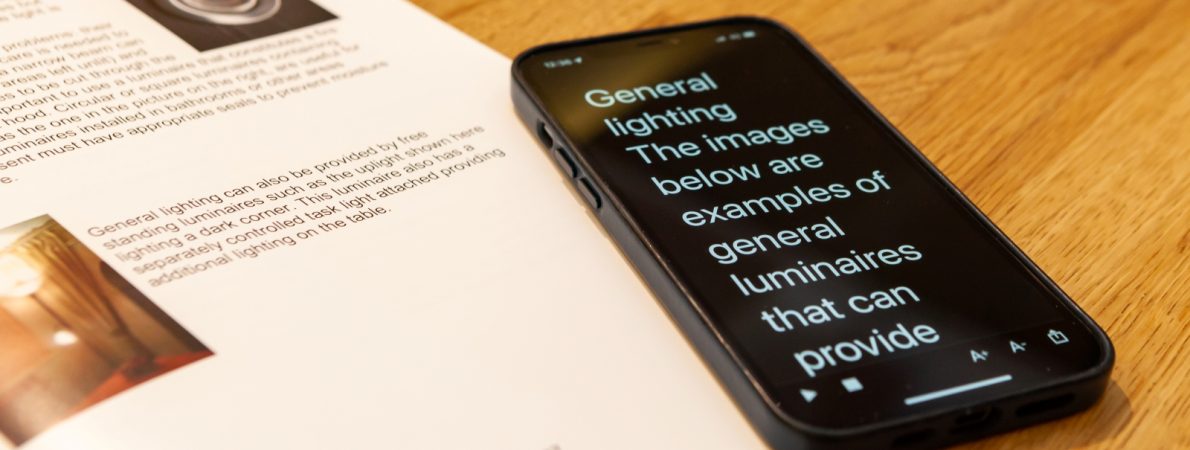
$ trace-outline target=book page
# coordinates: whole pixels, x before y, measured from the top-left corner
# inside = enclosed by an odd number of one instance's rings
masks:
[[[466,448],[505,449],[760,448],[759,439],[514,116],[508,94],[508,61],[407,3],[326,0],[0,0],[0,383],[0,448],[53,449]]]

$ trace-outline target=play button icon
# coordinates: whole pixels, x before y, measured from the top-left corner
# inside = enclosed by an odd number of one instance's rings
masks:
[[[816,398],[817,392],[813,390],[807,389],[799,389],[802,396],[807,403],[812,402]]]

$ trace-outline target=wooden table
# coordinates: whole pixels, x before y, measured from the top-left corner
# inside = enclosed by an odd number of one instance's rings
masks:
[[[971,448],[1190,448],[1190,249],[1190,1],[913,0],[880,2],[857,0],[686,1],[416,0],[419,5],[508,56],[543,42],[739,14],[776,17],[800,32],[1093,317],[1107,330],[1119,352],[1113,380],[1102,402],[1085,414],[978,442]]]

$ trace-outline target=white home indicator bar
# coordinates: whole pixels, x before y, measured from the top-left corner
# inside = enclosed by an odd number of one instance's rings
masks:
[[[906,398],[904,400],[905,405],[910,406],[921,403],[978,389],[997,384],[1012,381],[1012,377],[1009,373],[1004,375],[998,376],[974,382],[948,388]]]

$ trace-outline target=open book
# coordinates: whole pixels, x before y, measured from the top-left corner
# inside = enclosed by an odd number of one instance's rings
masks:
[[[334,0],[0,0],[0,449],[305,449],[424,448],[505,449],[753,448],[762,445],[669,320],[515,119],[508,97],[508,61],[406,3]]]

